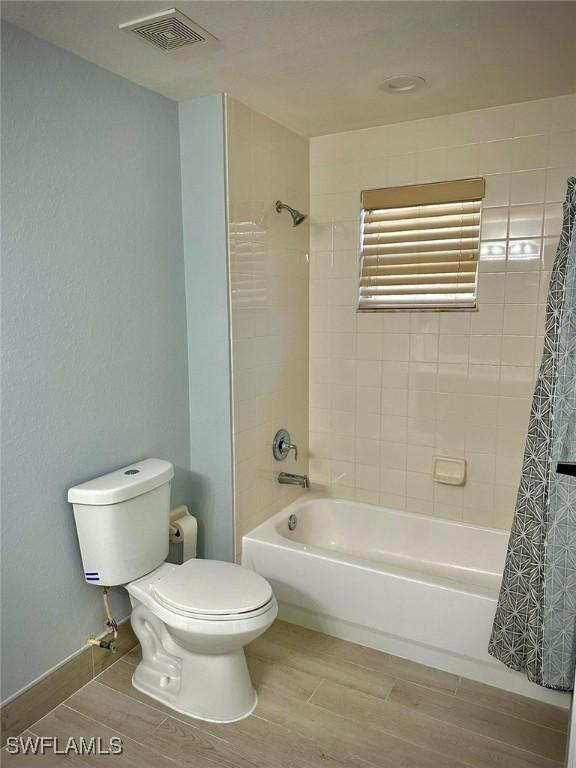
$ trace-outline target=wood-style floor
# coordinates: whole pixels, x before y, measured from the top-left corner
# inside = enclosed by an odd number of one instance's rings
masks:
[[[179,715],[139,693],[131,685],[131,675],[140,655],[137,647],[31,727],[26,735],[86,738],[120,736],[125,745],[121,756],[96,757],[18,756],[2,755],[2,767],[77,768],[98,764],[122,768],[177,768],[182,765],[203,768],[477,768],[560,768],[563,763],[568,715],[565,711],[411,662],[278,621],[272,628],[248,648],[249,665],[260,698],[255,714],[239,724],[215,725]]]

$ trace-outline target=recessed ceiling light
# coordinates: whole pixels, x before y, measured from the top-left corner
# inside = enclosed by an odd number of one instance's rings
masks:
[[[382,89],[387,92],[400,95],[410,93],[412,93],[417,90],[420,90],[426,86],[426,81],[422,76],[408,75],[398,75],[387,78],[382,84]]]

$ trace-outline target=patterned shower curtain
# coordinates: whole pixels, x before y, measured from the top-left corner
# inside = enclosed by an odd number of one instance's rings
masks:
[[[541,685],[562,690],[573,690],[576,649],[576,478],[555,474],[558,460],[576,461],[576,178],[569,178],[562,232],[551,276],[546,312],[543,358],[537,379],[530,416],[522,471],[501,589],[488,650],[490,654],[514,670],[525,671],[530,680]]]

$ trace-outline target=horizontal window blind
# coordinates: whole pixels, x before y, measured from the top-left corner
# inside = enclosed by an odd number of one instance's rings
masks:
[[[363,191],[362,196],[361,264],[358,309],[364,311],[431,309],[475,309],[482,205],[485,189],[484,179],[463,180]]]

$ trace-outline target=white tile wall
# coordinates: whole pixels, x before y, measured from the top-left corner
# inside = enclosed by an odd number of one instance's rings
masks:
[[[313,480],[335,495],[428,514],[508,528],[513,513],[534,378],[540,360],[547,282],[557,243],[567,176],[576,173],[576,96],[569,96],[317,138],[311,140],[310,394],[310,467]],[[485,175],[487,186],[483,221],[478,313],[416,313],[356,314],[355,305],[357,288],[360,192],[366,188]],[[469,479],[464,487],[442,486],[431,481],[431,462],[434,454],[467,458]]]
[[[301,489],[277,484],[277,473],[282,470],[300,473],[308,473],[308,348],[309,226],[307,222],[294,229],[288,213],[278,215],[274,209],[275,200],[281,199],[305,212],[309,212],[309,141],[232,99],[227,98],[229,228],[232,344],[236,542],[238,552],[243,534],[300,495]],[[292,454],[281,464],[272,458],[272,442],[275,432],[282,427],[287,428],[299,449],[298,463],[293,462]]]

